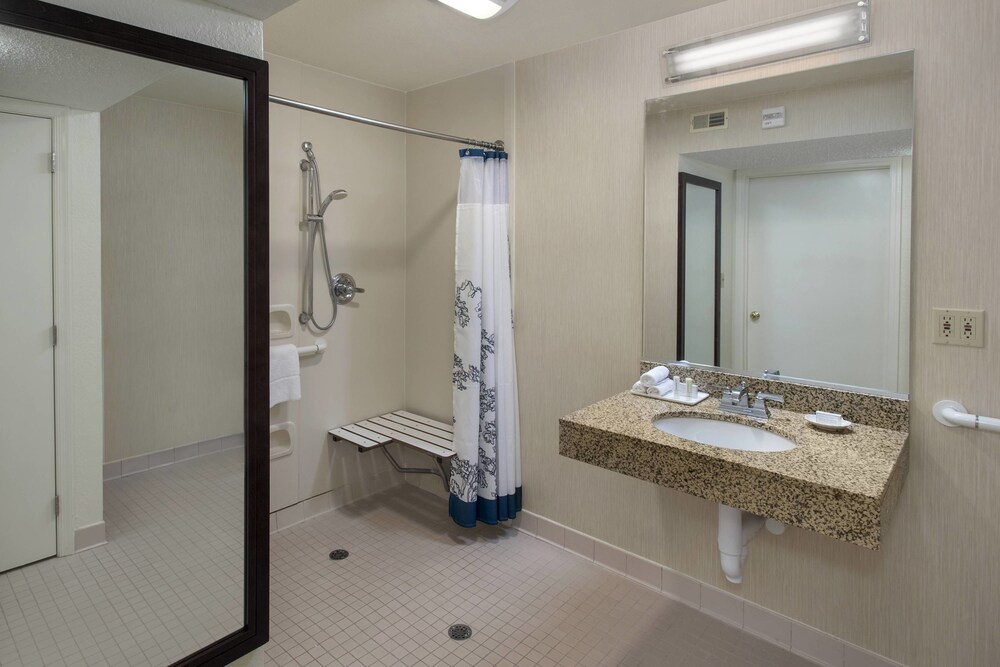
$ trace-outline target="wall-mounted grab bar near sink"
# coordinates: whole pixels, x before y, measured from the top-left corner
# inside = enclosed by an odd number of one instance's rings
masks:
[[[932,413],[937,421],[949,427],[963,427],[992,432],[1000,432],[1000,419],[972,414],[968,413],[963,405],[955,401],[943,400],[934,404]]]

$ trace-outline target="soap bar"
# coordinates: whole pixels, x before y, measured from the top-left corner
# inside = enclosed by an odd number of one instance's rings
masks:
[[[828,412],[818,411],[815,412],[816,421],[821,424],[832,425],[840,425],[843,420],[841,414]]]

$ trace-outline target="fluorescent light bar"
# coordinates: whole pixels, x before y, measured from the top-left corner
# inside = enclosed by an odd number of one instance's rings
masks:
[[[860,0],[848,5],[722,36],[664,50],[665,79],[668,83],[774,62],[781,60],[870,42],[869,2]]]
[[[483,20],[492,18],[504,12],[512,6],[518,0],[437,0],[440,2],[458,11],[475,18]]]

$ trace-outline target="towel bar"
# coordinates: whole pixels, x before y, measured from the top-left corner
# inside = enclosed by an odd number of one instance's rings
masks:
[[[312,345],[297,347],[298,355],[302,357],[317,355],[323,353],[327,347],[327,342],[323,339],[317,339],[315,343]]]

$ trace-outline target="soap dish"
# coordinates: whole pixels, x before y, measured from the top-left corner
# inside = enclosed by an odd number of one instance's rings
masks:
[[[840,424],[830,424],[819,422],[814,414],[805,414],[804,419],[817,429],[829,432],[843,432],[848,431],[853,424],[851,421],[845,420],[842,417]]]

